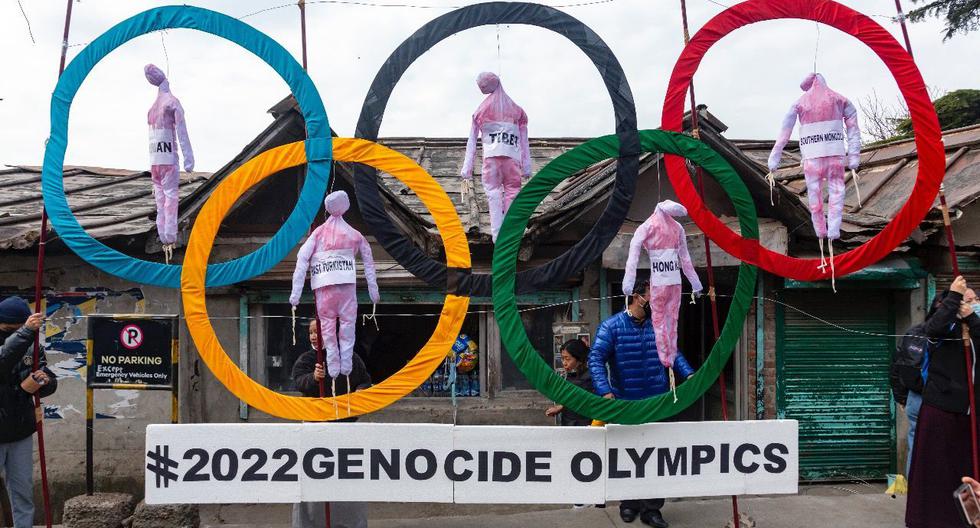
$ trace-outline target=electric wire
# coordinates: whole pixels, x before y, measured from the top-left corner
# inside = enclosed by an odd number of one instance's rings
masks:
[[[761,300],[782,306],[796,312],[805,317],[828,327],[847,333],[871,337],[900,338],[911,334],[889,334],[853,329],[818,316],[803,309],[778,299],[764,296],[753,296],[752,300]],[[599,302],[609,300],[625,300],[625,295],[611,295],[603,297],[592,297],[533,306],[529,306],[518,309],[518,313],[526,313],[590,302]],[[276,319],[292,319],[291,315],[251,315],[249,316],[210,316],[209,320],[218,321]],[[383,318],[437,318],[441,315],[437,312],[429,314],[403,312],[405,313],[376,313],[374,317]],[[67,315],[47,318],[46,322],[56,323],[63,322],[75,322],[99,315],[100,314],[89,314],[87,315]],[[495,313],[492,309],[467,310],[467,315],[487,315]],[[922,338],[927,338],[935,342],[942,341],[961,341],[961,338],[934,338],[926,336],[912,336]],[[296,321],[312,321],[316,318],[309,316],[297,316]],[[716,293],[716,297],[723,298],[734,298],[732,294]],[[681,294],[688,297],[693,292],[685,291]],[[140,315],[153,315],[140,313]]]

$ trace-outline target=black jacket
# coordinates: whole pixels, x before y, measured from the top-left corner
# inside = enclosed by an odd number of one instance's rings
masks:
[[[562,426],[586,426],[591,425],[592,419],[584,416],[564,406],[559,415],[559,424]],[[590,373],[587,367],[583,372],[569,372],[567,376],[567,381],[591,393],[594,392],[594,388]]]
[[[292,371],[292,376],[297,388],[305,397],[319,397],[319,384],[314,378],[314,373],[317,357],[316,350],[309,350],[300,355],[294,364]],[[372,381],[364,363],[357,353],[353,353],[352,370],[350,376],[350,384],[352,391],[371,387]],[[343,376],[338,376],[336,383],[336,395],[342,395],[347,393],[347,379]],[[331,381],[329,377],[325,380],[327,397],[331,395]]]
[[[32,395],[24,391],[20,386],[21,382],[31,374],[33,363],[32,347],[35,337],[35,332],[24,327],[12,333],[0,332],[0,443],[16,442],[32,435],[36,430],[35,412]],[[45,398],[56,391],[57,381],[53,373],[46,368],[46,358],[42,349],[40,357],[40,364],[51,380],[39,390],[39,395]]]
[[[925,322],[926,335],[936,342],[929,348],[929,359],[928,374],[923,393],[924,402],[948,412],[959,413],[967,413],[969,406],[969,398],[961,323],[966,323],[969,328],[971,340],[976,340],[980,335],[980,317],[972,313],[961,321],[957,316],[962,298],[960,293],[950,292],[932,317]],[[975,383],[973,389],[980,402],[980,394]]]
[[[895,400],[902,405],[906,404],[909,390],[921,394],[923,390],[922,363],[924,357],[930,346],[929,340],[926,336],[925,323],[921,323],[908,329],[900,341],[893,356],[889,376],[892,389]]]

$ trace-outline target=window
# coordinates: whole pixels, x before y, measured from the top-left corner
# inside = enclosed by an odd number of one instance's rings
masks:
[[[355,351],[365,363],[373,383],[378,383],[389,377],[406,365],[428,341],[435,329],[442,304],[408,303],[378,305],[376,310],[377,324],[364,316],[371,313],[372,304],[360,304],[355,325]],[[307,326],[314,316],[315,308],[311,302],[297,307],[296,331],[296,345],[292,343],[291,307],[287,304],[264,304],[265,340],[265,353],[264,364],[267,387],[278,392],[296,392],[292,377],[292,369],[298,357],[310,348]],[[475,368],[468,372],[457,374],[456,396],[480,396],[481,371],[485,356],[481,340],[480,319],[483,315],[479,313],[472,313],[465,319],[461,332],[469,337],[477,346],[478,357]],[[436,370],[430,378],[411,394],[417,396],[449,396],[448,375],[448,360]],[[477,312],[480,308],[472,305],[470,312]]]
[[[304,352],[312,348],[308,336],[307,326],[313,315],[313,305],[301,305],[297,307],[295,331],[296,335],[296,345],[292,343],[293,331],[291,317],[291,306],[287,304],[264,304],[266,327],[265,359],[266,381],[267,387],[278,392],[293,392],[297,391],[292,378],[292,369],[298,357]]]
[[[475,350],[471,346],[464,354],[476,353],[475,365],[467,371],[466,367],[467,362],[460,363],[460,355],[454,351],[452,358],[448,355],[439,368],[417,389],[411,395],[416,396],[439,397],[452,397],[450,381],[454,362],[462,367],[457,367],[455,393],[456,397],[477,397],[481,395],[481,380],[480,373],[486,358],[484,343],[480,330],[480,318],[486,319],[484,314],[476,313],[487,307],[471,305],[470,313],[464,321],[460,334],[468,338],[457,341],[461,348],[471,343]]]
[[[542,308],[526,309],[531,307],[520,305],[522,321],[530,342],[548,365],[554,365],[554,349],[553,324],[557,317],[569,309],[569,305],[550,306]],[[501,383],[502,389],[533,389],[530,383],[519,369],[501,344]]]

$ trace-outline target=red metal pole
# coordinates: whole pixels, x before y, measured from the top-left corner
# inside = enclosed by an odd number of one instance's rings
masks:
[[[305,0],[298,0],[298,5],[301,16],[301,27],[302,49],[302,65],[304,70],[307,70],[307,46],[306,27],[305,4]]]
[[[720,336],[719,320],[716,300],[715,283],[709,239],[706,235],[702,234],[704,241],[708,281],[708,296],[710,301],[714,341],[718,340]],[[689,87],[691,106],[691,116],[692,134],[695,139],[700,139],[699,125],[694,83],[692,78]],[[722,369],[719,376],[719,386],[721,393],[722,415],[724,421],[728,421],[727,392],[724,369]],[[690,40],[686,7],[686,0],[680,0],[685,47]],[[733,528],[740,528],[740,519],[737,496],[731,495],[732,504]],[[696,170],[699,195],[703,196],[703,169],[697,165]]]
[[[895,0],[896,8],[898,15],[898,19],[900,23],[908,53],[909,53],[912,57],[913,53],[908,32],[907,27],[905,21],[905,16],[902,9],[901,4],[901,0]]]
[[[323,337],[320,319],[316,315],[317,339],[317,363],[324,366],[325,370],[324,346]],[[326,528],[331,528],[331,518],[330,505],[329,501],[324,503],[325,519],[325,524]],[[319,394],[321,398],[326,397],[325,382],[325,378],[319,380]],[[317,294],[314,289],[314,300]]]
[[[52,517],[50,495],[47,474],[43,425],[43,411],[39,394],[35,392],[34,401],[37,424],[38,445],[40,469],[42,484],[42,495],[44,504],[45,526],[51,528],[52,524]],[[35,312],[39,313],[42,309],[42,295],[45,249],[47,237],[47,218],[46,211],[42,206],[41,227],[39,235],[38,259],[37,264],[35,286]],[[65,68],[73,0],[67,0],[66,14],[62,42],[58,75],[59,79]],[[38,370],[40,366],[40,329],[35,337],[33,353],[33,370]]]
[[[314,302],[314,310],[317,333],[317,344],[316,348],[317,364],[322,365],[325,370],[324,344],[320,318],[316,312],[316,290],[313,290]],[[325,520],[325,524],[326,528],[331,528],[331,521],[330,502],[324,502]],[[321,398],[326,397],[325,378],[319,380],[319,394]]]
[[[306,27],[305,0],[298,0],[298,6],[300,11],[301,21],[302,66],[304,70],[308,70],[307,53],[307,36]],[[319,317],[315,315],[318,342],[317,347],[317,363],[321,365],[325,368],[324,347],[321,324]],[[330,502],[324,502],[325,524],[326,528],[331,528],[331,519]],[[319,381],[319,394],[321,398],[326,397],[325,378]],[[314,301],[314,313],[316,309],[316,291],[313,289]]]
[[[980,453],[978,453],[978,439],[976,409],[976,399],[974,389],[974,363],[972,355],[972,341],[967,323],[962,323],[962,339],[967,378],[970,410],[971,436],[972,475],[974,479],[980,478]],[[939,197],[945,232],[950,254],[952,271],[954,279],[960,275],[949,211],[944,191],[944,186],[940,184]],[[900,0],[895,0],[896,7],[905,42],[906,48],[910,56],[914,56]]]
[[[962,323],[962,339],[967,378],[970,409],[971,435],[971,449],[973,472],[973,478],[980,478],[980,457],[978,453],[977,421],[976,414],[976,401],[974,388],[974,378],[971,339],[968,324]],[[943,187],[941,184],[939,196],[947,242],[949,247],[953,273],[954,278],[960,275],[956,254],[955,245],[949,212]]]

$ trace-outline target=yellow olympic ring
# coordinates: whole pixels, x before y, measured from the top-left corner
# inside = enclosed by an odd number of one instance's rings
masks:
[[[314,398],[283,395],[260,385],[239,369],[223,349],[210,322],[206,305],[205,281],[208,261],[219,226],[235,201],[248,189],[276,172],[306,163],[304,142],[293,142],[267,151],[246,162],[219,184],[202,208],[193,226],[186,249],[181,276],[181,289],[187,327],[201,357],[215,377],[235,396],[263,412],[286,419],[312,421],[328,421],[336,418],[334,410],[337,398]],[[432,214],[444,244],[448,267],[471,268],[469,248],[461,222],[449,197],[434,179],[411,159],[384,146],[362,139],[333,138],[333,158],[338,161],[363,163],[393,175],[415,192]],[[469,305],[469,297],[447,294],[435,332],[414,358],[399,371],[379,384],[350,394],[350,417],[373,412],[392,403],[418,387],[443,361],[459,333]]]

